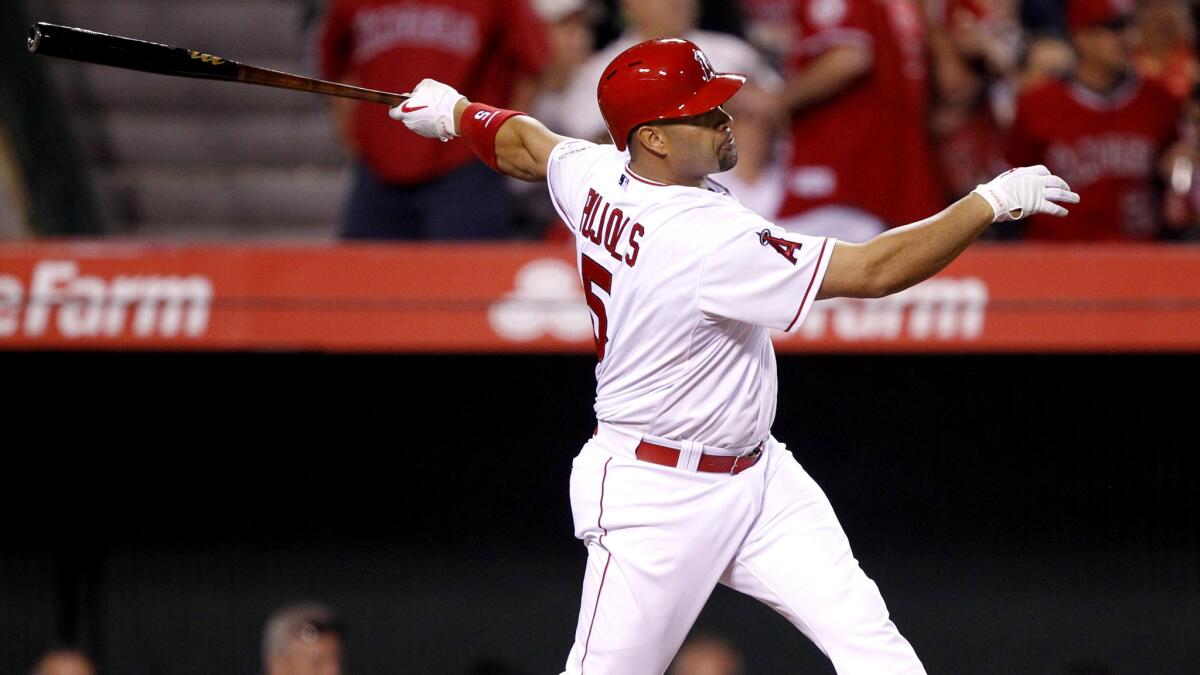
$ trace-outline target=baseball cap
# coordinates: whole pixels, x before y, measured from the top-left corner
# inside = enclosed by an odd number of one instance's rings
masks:
[[[1133,0],[1070,0],[1067,12],[1067,27],[1072,32],[1106,24],[1113,24],[1129,20],[1134,12]]]

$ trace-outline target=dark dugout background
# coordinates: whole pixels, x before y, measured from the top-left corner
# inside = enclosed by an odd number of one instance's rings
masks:
[[[263,354],[7,354],[1,354],[4,532],[0,541],[0,673],[23,673],[41,648],[54,639],[84,641],[108,674],[198,675],[255,673],[261,623],[279,603],[309,597],[333,604],[347,620],[350,673],[463,673],[483,658],[500,659],[527,673],[558,673],[572,639],[585,551],[573,537],[566,487],[571,458],[591,432],[592,358],[581,356],[346,356]],[[1195,466],[1200,356],[976,356],[780,357],[781,394],[775,430],[828,493],[868,574],[878,582],[897,622],[934,674],[1057,674],[1077,660],[1102,660],[1120,675],[1195,674],[1200,658],[1200,531]],[[784,621],[753,601],[718,588],[697,627],[727,635],[745,652],[751,674],[834,672],[818,651]]]

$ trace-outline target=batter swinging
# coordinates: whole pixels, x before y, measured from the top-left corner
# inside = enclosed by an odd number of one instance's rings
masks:
[[[616,147],[559,136],[527,116],[467,101],[445,84],[425,79],[391,115],[422,136],[446,140],[461,135],[494,170],[526,180],[545,180],[559,214],[575,236],[582,283],[594,323],[597,358],[596,433],[574,460],[570,489],[576,533],[589,551],[575,641],[565,667],[570,675],[643,675],[664,673],[717,582],[757,598],[787,618],[831,659],[839,675],[875,675],[925,673],[912,648],[892,623],[877,587],[861,570],[825,495],[770,430],[776,406],[776,364],[768,329],[794,331],[817,299],[837,297],[882,297],[927,279],[950,262],[994,221],[1039,213],[1066,215],[1056,202],[1077,203],[1065,182],[1040,166],[1010,170],[932,217],[857,245],[787,233],[747,209],[707,175],[732,168],[738,158],[728,116],[721,107],[743,84],[744,76],[716,72],[696,45],[676,38],[637,44],[614,59],[599,81],[597,98]]]

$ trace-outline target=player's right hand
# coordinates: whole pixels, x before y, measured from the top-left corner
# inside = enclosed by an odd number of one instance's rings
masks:
[[[465,98],[451,86],[426,77],[414,88],[407,101],[390,109],[389,116],[404,123],[412,131],[426,138],[436,138],[445,142],[459,135],[453,113],[457,102]]]
[[[1019,219],[1035,214],[1048,214],[1056,216],[1066,216],[1068,211],[1057,203],[1075,204],[1079,202],[1079,195],[1071,191],[1067,183],[1061,178],[1054,175],[1043,165],[1008,170],[988,183],[979,186],[973,191],[990,204],[995,215],[994,222]]]

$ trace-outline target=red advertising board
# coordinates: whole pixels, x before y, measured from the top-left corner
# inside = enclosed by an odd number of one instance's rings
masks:
[[[592,325],[570,249],[540,244],[462,245],[155,245],[96,242],[0,244],[0,349],[157,350],[289,350],[415,352],[484,352],[591,351]],[[795,334],[775,336],[779,352],[1200,351],[1200,248],[1167,246],[1012,246],[979,244],[936,277],[901,294],[880,300],[831,300],[820,302]]]

